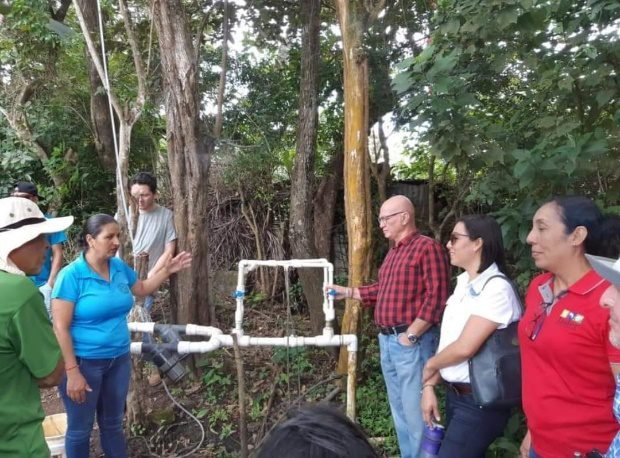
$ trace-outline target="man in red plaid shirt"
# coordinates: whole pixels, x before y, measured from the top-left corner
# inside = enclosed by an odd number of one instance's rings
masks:
[[[371,285],[351,288],[331,285],[335,299],[351,298],[361,301],[364,306],[375,307],[374,318],[379,330],[379,338],[381,365],[402,458],[417,458],[422,438],[423,426],[420,404],[422,381],[421,375],[425,362],[435,353],[437,342],[437,331],[434,325],[439,324],[449,292],[450,272],[449,261],[443,248],[438,242],[419,233],[416,228],[414,206],[406,196],[394,196],[383,203],[378,220],[385,237],[395,243],[389,251],[379,271],[377,282]]]

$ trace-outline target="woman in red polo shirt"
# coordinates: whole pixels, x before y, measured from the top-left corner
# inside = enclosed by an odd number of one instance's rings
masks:
[[[618,424],[613,415],[612,404],[615,390],[614,373],[620,371],[620,350],[614,348],[609,341],[608,312],[598,305],[600,297],[610,284],[593,271],[584,254],[596,243],[594,234],[602,219],[600,211],[592,201],[584,197],[572,196],[555,198],[540,207],[534,216],[532,229],[527,238],[536,266],[546,272],[534,278],[527,290],[525,314],[519,325],[519,337],[521,348],[523,387],[523,406],[527,419],[528,431],[521,447],[521,458],[563,458],[575,456],[575,452],[585,453],[595,448],[605,453],[618,429]]]

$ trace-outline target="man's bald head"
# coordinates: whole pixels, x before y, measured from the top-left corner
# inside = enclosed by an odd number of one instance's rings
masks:
[[[383,203],[382,208],[390,209],[391,212],[395,212],[402,211],[408,213],[411,217],[412,221],[415,216],[415,211],[414,206],[410,199],[405,196],[401,195],[397,195],[389,198]]]
[[[385,237],[396,242],[401,240],[416,231],[415,220],[415,211],[414,206],[410,199],[402,195],[396,195],[386,200],[381,207],[379,218],[381,227],[384,233]]]

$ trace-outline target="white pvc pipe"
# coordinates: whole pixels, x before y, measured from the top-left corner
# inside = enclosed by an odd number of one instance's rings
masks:
[[[243,268],[252,270],[259,266],[284,267],[292,267],[296,268],[309,267],[328,267],[332,264],[324,258],[318,259],[302,259],[280,260],[241,260],[239,263],[239,269]]]
[[[313,346],[321,347],[334,346],[346,346],[348,351],[346,414],[355,421],[355,382],[358,341],[356,335],[334,335],[332,327],[326,326],[321,335],[312,337],[297,336],[293,335],[284,337],[254,337],[238,334],[238,345],[243,347],[256,346],[290,347]],[[216,350],[221,347],[233,347],[233,336],[224,334],[218,328],[188,324],[185,329],[187,335],[196,335],[211,336],[208,341],[198,342],[180,341],[177,345],[177,354],[200,353],[206,353]],[[129,323],[130,330],[150,333],[154,332],[154,323]],[[132,342],[130,346],[130,353],[135,354],[142,354],[142,342]]]
[[[313,346],[322,347],[346,346],[348,351],[347,415],[354,420],[355,414],[355,378],[358,342],[356,335],[334,335],[331,324],[335,318],[334,299],[324,288],[333,283],[333,265],[324,259],[296,259],[286,261],[280,260],[243,260],[239,262],[237,285],[235,293],[236,302],[235,319],[235,326],[232,332],[237,335],[238,345],[243,347],[256,346],[291,347]],[[291,268],[323,268],[323,312],[325,316],[325,326],[321,335],[312,337],[291,335],[283,337],[256,337],[244,335],[243,330],[244,299],[245,293],[245,280],[247,273],[259,266],[265,266]],[[177,345],[177,353],[181,354],[194,353],[205,353],[213,351],[221,347],[233,347],[233,335],[225,334],[219,329],[214,327],[189,324],[182,328],[183,333],[187,335],[197,335],[209,337],[209,341],[199,342],[180,341]],[[155,333],[155,323],[132,322],[128,324],[130,330],[136,332]],[[142,354],[142,342],[133,342],[130,349],[132,354]]]
[[[202,326],[191,324],[187,324],[184,333],[187,335],[213,336],[224,334],[219,328],[208,326]]]
[[[354,335],[340,335],[326,336],[322,335],[313,337],[295,336],[294,335],[283,337],[255,337],[244,335],[238,337],[239,346],[247,347],[250,346],[266,346],[287,347],[291,348],[295,347],[310,346],[326,347],[329,346],[347,346],[348,351],[357,351],[357,337]],[[216,338],[221,341],[222,346],[229,347],[233,346],[231,335],[221,335]]]
[[[291,267],[298,268],[324,268],[324,273],[323,290],[328,285],[333,284],[333,265],[323,257],[319,259],[303,259],[281,260],[249,260],[245,259],[240,261],[238,271],[237,288],[235,292],[236,303],[234,331],[240,335],[243,335],[243,323],[245,288],[245,280],[246,274],[260,266],[283,267],[287,269]],[[331,326],[331,322],[335,319],[335,312],[333,304],[333,297],[325,291],[323,293],[323,312],[325,316],[326,326]]]
[[[129,322],[128,327],[131,332],[140,332],[144,333],[153,334],[154,332],[155,323],[153,322]]]
[[[322,335],[310,337],[292,335],[283,337],[254,337],[246,335],[238,335],[238,344],[243,347],[254,346],[266,346],[289,347],[314,346],[324,347],[331,346],[346,346],[349,352],[357,352],[357,335],[334,335],[332,328],[325,327]],[[212,351],[220,347],[233,347],[233,335],[225,334],[217,328],[193,325],[187,325],[185,330],[191,330],[186,335],[196,335],[211,336],[208,342],[197,342],[179,341],[177,353],[203,353]],[[129,323],[130,330],[139,332],[154,333],[154,323],[135,323]],[[132,343],[132,353],[141,353],[141,343]]]
[[[324,271],[323,296],[324,299],[323,304],[323,313],[325,314],[326,326],[330,325],[335,318],[335,312],[333,303],[335,298],[325,290],[326,287],[333,284],[333,266],[330,262],[328,266]]]
[[[346,411],[346,415],[353,421],[355,421],[356,411],[356,401],[355,397],[356,377],[357,351],[349,351],[348,356],[347,379]]]

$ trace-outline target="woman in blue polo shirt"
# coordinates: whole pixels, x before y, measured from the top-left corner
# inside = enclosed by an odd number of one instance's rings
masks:
[[[107,457],[123,458],[127,455],[122,423],[131,370],[129,350],[130,340],[126,317],[133,305],[133,296],[145,296],[155,291],[170,275],[188,267],[191,263],[191,254],[183,252],[168,262],[165,267],[145,280],[138,280],[135,272],[115,255],[119,247],[119,226],[112,216],[99,214],[90,217],[85,223],[82,235],[83,253],[59,273],[52,295],[52,309],[55,332],[63,353],[66,374],[59,388],[67,413],[66,453],[68,458],[88,458],[90,437],[96,413],[100,432],[102,449]]]

